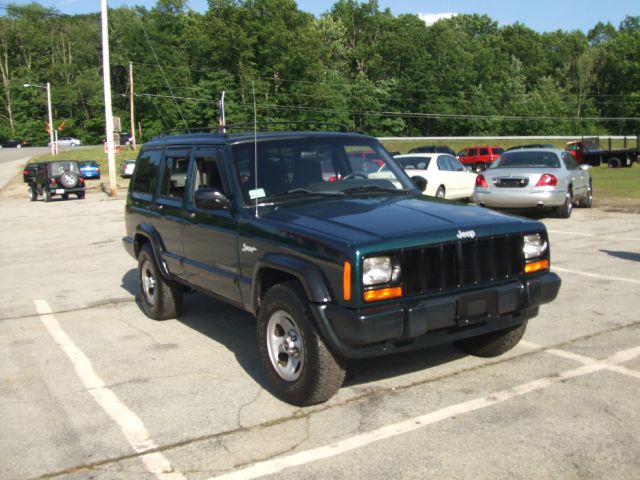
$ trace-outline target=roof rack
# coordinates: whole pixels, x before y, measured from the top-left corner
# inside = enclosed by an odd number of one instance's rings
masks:
[[[172,135],[198,133],[211,133],[224,135],[228,133],[232,130],[236,133],[253,131],[255,127],[260,132],[278,131],[273,128],[277,126],[289,126],[289,129],[293,130],[302,125],[306,126],[306,130],[315,131],[321,131],[332,130],[344,133],[352,132],[353,133],[362,133],[350,130],[346,125],[342,124],[321,122],[305,121],[266,121],[254,123],[250,122],[225,125],[223,133],[222,128],[218,126],[196,127],[188,127],[184,129],[177,129],[161,132],[157,137]]]

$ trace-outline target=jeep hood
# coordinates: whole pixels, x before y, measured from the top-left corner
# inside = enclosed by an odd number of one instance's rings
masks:
[[[539,222],[515,216],[502,214],[482,207],[439,200],[423,196],[379,196],[355,197],[307,202],[281,204],[269,211],[261,213],[261,219],[277,223],[277,229],[292,235],[328,239],[349,245],[363,246],[383,242],[391,242],[389,248],[419,244],[449,241],[459,238],[472,238],[476,236],[496,235],[527,230],[541,230],[545,227]],[[394,245],[403,238],[402,244]]]

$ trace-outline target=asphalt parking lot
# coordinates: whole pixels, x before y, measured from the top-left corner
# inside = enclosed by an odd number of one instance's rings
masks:
[[[326,404],[300,409],[283,403],[270,394],[258,361],[253,317],[200,294],[187,295],[183,317],[158,323],[145,317],[135,300],[135,261],[122,249],[124,193],[109,199],[95,184],[84,200],[29,202],[23,185],[16,180],[0,191],[0,272],[0,479],[117,479],[310,478],[437,478],[510,479],[515,478],[638,479],[640,470],[640,235],[640,215],[599,209],[576,209],[569,220],[545,218],[552,245],[552,267],[563,279],[559,297],[531,321],[521,345],[501,358],[488,360],[465,356],[451,346],[352,363],[344,388]]]

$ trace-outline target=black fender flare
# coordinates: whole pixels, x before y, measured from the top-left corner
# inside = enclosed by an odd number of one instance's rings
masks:
[[[134,250],[136,258],[138,257],[142,244],[148,242],[151,246],[155,261],[159,268],[161,273],[166,279],[170,279],[170,274],[166,265],[162,258],[162,252],[166,251],[160,235],[154,227],[148,224],[139,224],[136,228],[134,236]],[[147,238],[145,242],[141,242],[141,237]]]
[[[262,273],[265,269],[269,269],[283,272],[294,277],[300,282],[304,289],[308,298],[311,303],[328,303],[332,301],[332,296],[324,276],[319,267],[308,261],[291,255],[279,253],[268,254],[256,262],[252,277],[252,306],[255,312],[257,312],[260,299],[260,294],[262,290]]]

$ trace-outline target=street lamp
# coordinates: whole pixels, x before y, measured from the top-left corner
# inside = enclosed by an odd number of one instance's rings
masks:
[[[46,89],[47,95],[48,119],[49,131],[50,139],[51,155],[55,156],[57,152],[57,146],[54,140],[52,114],[51,99],[50,84],[48,81],[45,85],[38,85],[25,83],[23,86],[26,88],[31,87],[41,88]]]

